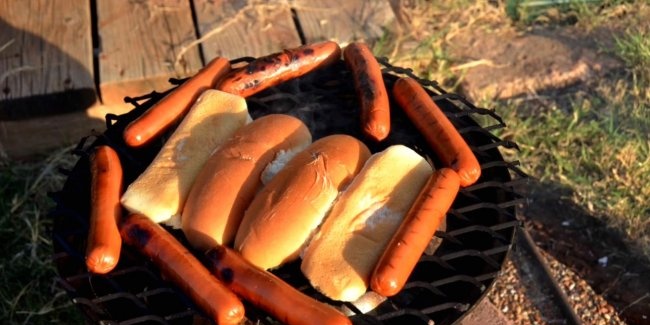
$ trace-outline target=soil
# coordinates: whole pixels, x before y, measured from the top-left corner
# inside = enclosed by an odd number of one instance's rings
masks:
[[[504,99],[531,94],[535,94],[545,90],[565,88],[593,78],[601,78],[609,72],[622,68],[622,63],[602,50],[610,48],[616,32],[602,28],[588,32],[572,27],[534,27],[524,31],[513,28],[504,28],[496,29],[478,28],[457,35],[450,44],[449,50],[452,56],[462,63],[456,66],[463,74],[462,89],[466,96],[475,100],[482,99]]]
[[[650,262],[626,243],[624,235],[612,229],[571,200],[569,190],[556,185],[531,180],[529,184],[519,189],[520,193],[529,198],[530,203],[522,211],[526,226],[538,247],[562,263],[566,265],[614,307],[620,316],[630,325],[650,324],[650,277]]]
[[[615,21],[610,25],[588,30],[570,25],[544,25],[519,29],[511,26],[499,27],[472,28],[456,35],[449,43],[449,50],[463,76],[460,92],[474,100],[485,99],[502,99],[543,94],[552,97],[570,92],[585,91],[584,86],[598,79],[621,74],[624,68],[623,63],[614,58],[607,50],[612,48],[614,37],[623,30]],[[571,190],[557,184],[545,183],[532,179],[519,189],[520,193],[529,199],[529,204],[522,208],[521,218],[536,244],[552,259],[566,266],[606,301],[627,324],[634,325],[650,324],[650,261],[627,242],[624,235],[609,227],[586,209],[571,201]]]

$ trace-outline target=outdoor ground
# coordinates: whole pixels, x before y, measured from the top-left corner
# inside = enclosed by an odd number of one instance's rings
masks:
[[[396,1],[402,4],[404,21],[411,26],[398,33],[388,35],[378,48],[397,64],[413,67],[423,75],[441,81],[447,88],[463,94],[482,106],[495,109],[510,125],[500,136],[518,143],[521,151],[506,152],[507,156],[519,160],[532,179],[518,190],[530,200],[520,211],[526,227],[545,254],[548,263],[560,267],[552,271],[559,282],[565,273],[581,281],[572,281],[564,287],[579,315],[586,324],[616,324],[617,314],[629,324],[650,324],[650,314],[650,198],[650,87],[650,5],[643,1],[575,1],[572,5],[526,8],[519,6],[518,17],[514,14],[516,1],[450,1],[435,5],[416,1]],[[507,289],[534,296],[525,280],[527,271],[515,262],[506,273],[518,277],[489,296],[512,319],[523,324],[545,324],[554,322],[543,317],[522,317],[522,306],[529,302],[532,316],[537,308],[526,299],[519,301],[520,310],[512,312],[512,295],[502,294]],[[581,296],[572,297],[572,291],[584,286]],[[602,319],[591,317],[591,313],[601,313]]]
[[[533,10],[519,7],[519,18],[514,15],[515,1],[438,1],[394,0],[401,22],[402,30],[389,30],[374,46],[376,54],[388,57],[393,64],[412,68],[422,76],[438,80],[448,89],[464,94],[483,107],[493,108],[508,122],[508,128],[498,135],[519,143],[520,151],[504,152],[508,157],[521,161],[521,167],[532,177],[519,190],[530,202],[520,209],[520,215],[558,280],[586,324],[637,324],[650,324],[650,213],[650,86],[650,4],[646,1],[584,1],[574,5],[549,7]],[[0,266],[0,321],[7,324],[59,324],[81,323],[79,315],[53,279],[55,274],[50,262],[51,244],[47,211],[52,205],[46,193],[60,188],[64,177],[58,170],[75,163],[67,147],[27,162],[0,161],[0,239],[4,248]],[[513,254],[502,277],[488,296],[502,312],[517,324],[551,324],[560,321],[543,317],[543,293],[535,293],[525,265],[517,254]]]

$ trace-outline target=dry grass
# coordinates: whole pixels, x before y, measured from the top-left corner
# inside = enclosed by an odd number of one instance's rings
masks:
[[[78,312],[72,306],[67,296],[55,284],[55,272],[51,262],[52,246],[50,231],[52,224],[47,214],[53,203],[46,193],[60,189],[64,181],[64,176],[57,171],[59,167],[71,166],[74,160],[67,147],[50,155],[35,163],[27,163],[0,161],[0,240],[3,244],[4,249],[0,263],[0,318],[3,324],[27,324],[80,323]]]
[[[523,150],[516,154],[532,176],[561,183],[574,189],[574,201],[628,235],[629,241],[650,256],[650,149],[650,132],[650,91],[648,86],[650,62],[648,24],[629,13],[645,13],[639,17],[649,18],[647,3],[637,2],[609,2],[600,9],[587,6],[572,10],[578,19],[576,25],[591,28],[611,24],[624,31],[615,48],[608,49],[625,61],[627,70],[605,81],[590,84],[587,91],[563,93],[561,98],[548,93],[548,101],[539,115],[527,113],[541,111],[525,109],[527,105],[536,105],[535,101],[480,102],[481,106],[495,107],[511,126],[501,135],[518,142]],[[50,258],[52,250],[50,235],[51,222],[46,215],[52,204],[46,193],[60,188],[65,178],[56,169],[72,165],[75,159],[65,149],[54,153],[35,163],[0,161],[0,238],[5,248],[0,263],[0,318],[3,324],[24,324],[81,323],[80,315],[53,281],[55,274]],[[458,63],[446,49],[456,35],[476,28],[497,29],[510,24],[503,7],[495,7],[484,1],[476,2],[465,0],[436,2],[414,1],[415,5],[404,10],[405,22],[410,25],[401,32],[388,33],[375,46],[375,53],[387,57],[396,65],[413,68],[421,76],[440,81],[448,90],[457,90],[463,77]],[[537,23],[552,24],[554,20],[541,18]],[[480,60],[471,64],[490,64]]]
[[[533,94],[532,98],[478,102],[479,106],[496,108],[510,126],[502,136],[515,141],[522,147],[521,152],[511,154],[524,163],[524,168],[534,177],[559,183],[572,189],[575,201],[596,217],[605,220],[608,225],[628,235],[630,245],[637,248],[640,253],[650,257],[650,186],[650,142],[647,137],[650,132],[650,29],[650,6],[643,1],[601,1],[597,4],[577,1],[569,5],[547,7],[524,19],[515,22],[508,17],[504,5],[514,2],[505,0],[495,6],[485,2],[445,1],[434,4],[419,2],[406,13],[411,32],[397,32],[387,35],[374,47],[378,54],[386,56],[397,65],[413,68],[421,76],[437,80],[451,91],[459,91],[463,76],[457,60],[447,50],[456,35],[478,28],[493,31],[503,28],[517,28],[524,33],[532,25],[560,28],[568,24],[586,31],[602,28],[616,31],[615,46],[601,49],[620,58],[625,64],[626,70],[617,72],[601,80],[590,80],[577,87],[540,94]],[[489,60],[479,60],[470,64],[490,64]]]

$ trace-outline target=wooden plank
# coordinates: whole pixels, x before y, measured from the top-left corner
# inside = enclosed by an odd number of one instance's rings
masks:
[[[76,144],[82,137],[90,135],[94,132],[101,133],[105,131],[105,115],[109,113],[118,114],[123,114],[133,109],[132,105],[127,103],[115,105],[95,105],[85,110],[50,116],[45,116],[24,120],[0,121],[0,161],[4,159],[19,160],[29,159],[70,145]]]
[[[171,87],[167,82],[168,77],[182,78],[191,75],[203,67],[198,48],[189,49],[180,61],[176,61],[176,57],[181,49],[196,39],[190,4],[184,0],[97,0],[98,31],[100,39],[99,67],[100,73],[100,94],[104,104],[122,103],[124,97],[142,95],[153,90],[162,91]]]
[[[335,40],[343,46],[353,41],[362,40],[370,44],[376,42],[384,33],[383,27],[395,22],[395,16],[387,0],[293,0],[292,5],[296,12],[307,44],[325,40]]]
[[[280,51],[284,49],[299,46],[301,43],[299,35],[292,18],[291,9],[287,0],[273,0],[269,1],[251,0],[193,0],[198,23],[198,31],[201,36],[203,53],[206,60],[219,56],[231,59],[247,56],[257,57]]]
[[[54,114],[76,110],[82,110],[93,104],[96,100],[93,72],[93,52],[92,47],[90,2],[86,0],[0,0],[0,120],[23,119],[43,114]]]

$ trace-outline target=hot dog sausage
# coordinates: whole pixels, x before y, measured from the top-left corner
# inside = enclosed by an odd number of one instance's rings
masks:
[[[373,291],[385,296],[392,296],[401,290],[425,249],[432,238],[453,202],[459,190],[460,179],[456,172],[448,168],[443,168],[436,171],[428,180],[380,259],[371,277],[371,287]]]
[[[230,65],[229,61],[218,56],[196,74],[182,84],[151,107],[142,115],[130,123],[124,130],[123,137],[126,144],[132,147],[137,147],[145,144],[161,133],[185,114],[203,91],[214,87],[218,80],[230,70]]]
[[[356,91],[360,100],[361,118],[362,130],[366,136],[376,141],[380,141],[384,139],[388,136],[390,129],[390,115],[388,94],[384,83],[380,65],[366,44],[357,42],[347,46],[343,52],[343,56],[344,60],[352,74]]]
[[[263,90],[279,84],[285,81],[305,75],[311,71],[334,62],[340,59],[341,51],[339,46],[336,42],[328,41],[306,45],[261,57],[253,61],[246,66],[232,71],[222,80],[217,89],[244,97],[250,96]]]
[[[258,268],[243,258],[236,252],[224,246],[218,245],[206,252],[206,264],[211,273],[224,282],[227,287],[244,299],[267,312],[281,322],[292,325],[308,325],[316,323],[323,324],[351,324],[350,320],[334,308],[305,295],[271,273]]]
[[[118,154],[110,147],[103,144],[95,148],[90,158],[91,182],[91,207],[89,225],[88,241],[86,251],[86,264],[89,270],[94,273],[103,274],[110,272],[117,264],[119,259],[122,241],[118,229],[118,225],[122,210],[119,199],[122,192],[122,169]]]
[[[237,324],[244,318],[244,308],[242,302],[204,267],[201,262],[167,231],[147,217],[137,214],[130,214],[121,224],[120,233],[125,242],[135,248],[155,263],[160,269],[162,274],[173,282],[199,306],[202,310],[218,324]]]
[[[460,175],[461,186],[466,187],[476,182],[480,176],[481,172],[479,162],[465,141],[453,125],[418,82],[411,78],[400,78],[393,87],[393,94],[394,98],[427,141],[445,165],[455,170]]]

